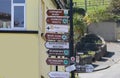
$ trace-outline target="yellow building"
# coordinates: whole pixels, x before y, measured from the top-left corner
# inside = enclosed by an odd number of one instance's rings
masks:
[[[48,78],[48,72],[51,72],[49,71],[54,70],[54,67],[47,65],[45,60],[46,60],[48,56],[46,52],[46,49],[44,45],[45,42],[44,37],[41,36],[45,33],[46,17],[46,11],[49,9],[54,9],[61,6],[56,5],[57,1],[53,0],[0,0],[0,78]]]

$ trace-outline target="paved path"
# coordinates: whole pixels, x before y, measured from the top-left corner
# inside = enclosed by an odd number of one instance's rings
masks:
[[[120,68],[120,60],[119,62],[110,67],[109,69],[95,72],[91,73],[81,73],[79,74],[79,78],[120,78],[120,71],[119,66]]]
[[[108,55],[107,56],[102,58],[102,60],[94,62],[93,64],[97,66],[97,68],[96,66],[94,70],[95,70],[94,72],[90,73],[88,74],[90,75],[85,75],[89,73],[79,73],[79,75],[82,74],[86,76],[86,77],[79,77],[81,78],[90,78],[97,75],[94,73],[96,73],[96,71],[100,71],[101,70],[106,69],[117,63],[119,60],[120,62],[120,43],[118,42],[107,42],[107,47]],[[98,74],[98,75],[102,75],[103,74]],[[89,77],[87,77],[87,76],[88,76]],[[96,78],[97,78],[97,77],[96,76]]]

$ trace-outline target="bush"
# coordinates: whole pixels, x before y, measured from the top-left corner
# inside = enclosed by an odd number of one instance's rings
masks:
[[[94,22],[108,21],[115,21],[114,15],[113,15],[106,10],[107,9],[101,9],[101,8],[89,14],[88,15],[89,18],[91,18],[91,21]]]
[[[77,13],[74,13],[73,19],[74,29],[74,35],[75,33],[74,38],[75,42],[79,42],[78,41],[82,35],[83,37],[85,33],[87,28],[86,26],[87,26],[85,21],[83,19],[84,16],[81,15]]]
[[[110,4],[111,5],[107,5],[109,6],[105,8],[100,8],[94,9],[94,11],[90,13],[88,13],[88,18],[90,18],[92,22],[102,22],[107,21],[111,22],[111,21],[115,22],[120,20],[120,0],[112,0]]]

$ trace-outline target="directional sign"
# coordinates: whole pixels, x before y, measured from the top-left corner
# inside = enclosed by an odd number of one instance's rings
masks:
[[[76,71],[77,73],[81,72],[85,72],[89,73],[94,71],[94,69],[93,65],[89,64],[85,64],[87,65],[76,65]]]
[[[68,66],[65,68],[67,72],[70,72],[75,70],[76,69],[75,65],[72,65]]]
[[[48,74],[50,78],[70,78],[70,73],[69,72],[65,72],[53,71],[55,72],[51,72]]]
[[[51,49],[46,52],[50,55],[48,56],[69,56],[69,50],[65,49],[67,50],[59,50]]]
[[[45,45],[47,49],[69,49],[69,42],[46,42]]]
[[[59,9],[55,10],[51,9],[49,10],[47,10],[47,15],[50,16],[68,16],[68,10],[57,10]]]
[[[52,40],[68,40],[68,35],[64,34],[51,33],[46,33],[45,36],[46,40],[49,40],[47,41]]]
[[[69,60],[68,59],[56,58],[47,58],[46,63],[49,65],[68,65],[69,64]]]
[[[88,64],[90,65],[86,65],[86,72],[88,72],[89,73],[94,71],[94,68],[92,64]]]
[[[46,21],[48,25],[49,24],[68,24],[68,17],[47,17]]]
[[[60,32],[64,33],[68,33],[69,29],[69,26],[67,25],[54,25],[50,24],[46,26],[46,32],[49,33],[47,32],[53,33],[57,32],[62,33]]]

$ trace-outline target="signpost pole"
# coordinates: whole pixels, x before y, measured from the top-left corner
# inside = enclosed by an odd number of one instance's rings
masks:
[[[70,58],[74,56],[74,45],[73,32],[73,2],[74,1],[70,0],[70,43],[69,47],[70,51]],[[71,73],[71,78],[75,78],[75,74],[73,70]],[[71,63],[71,65],[72,65],[72,64]]]
[[[55,68],[56,66],[56,71],[58,71],[58,66],[56,64]],[[57,59],[57,56],[56,57]]]

